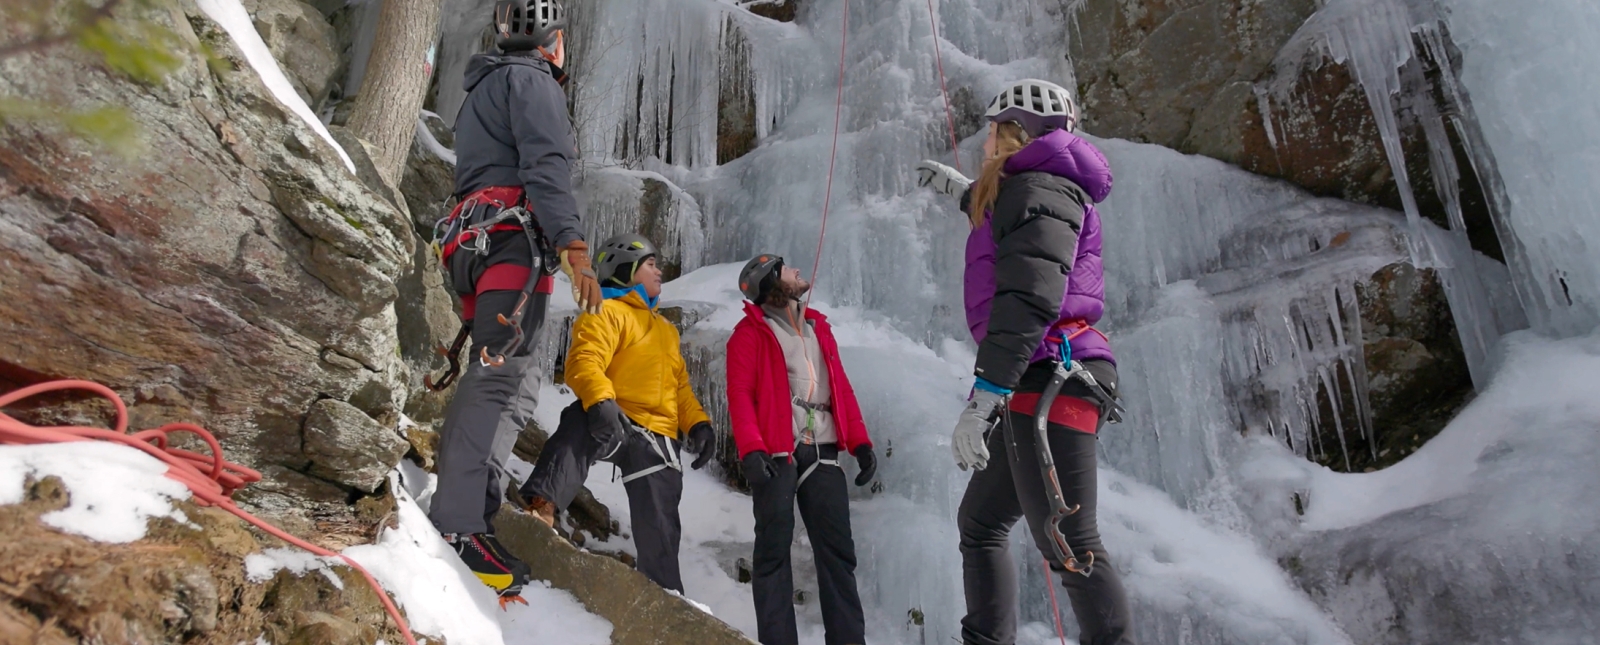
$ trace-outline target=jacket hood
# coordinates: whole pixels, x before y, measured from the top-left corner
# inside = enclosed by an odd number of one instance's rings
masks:
[[[602,295],[605,300],[618,300],[631,306],[642,309],[655,310],[659,303],[659,297],[655,298],[649,297],[643,285],[635,285],[627,288],[602,287]]]
[[[1112,187],[1112,176],[1108,160],[1092,143],[1065,130],[1055,130],[1032,141],[1010,158],[1004,166],[1005,173],[1009,175],[1033,171],[1043,172],[1065,178],[1081,187],[1096,204],[1108,197]]]
[[[464,78],[464,90],[470,93],[475,86],[491,73],[503,67],[514,65],[528,66],[548,74],[550,70],[548,63],[542,57],[521,53],[516,54],[479,54],[471,57],[467,65]]]
[[[758,323],[764,323],[766,316],[765,310],[760,306],[747,300],[743,302],[746,318]],[[807,320],[826,322],[827,317],[815,309],[807,307],[804,315]]]

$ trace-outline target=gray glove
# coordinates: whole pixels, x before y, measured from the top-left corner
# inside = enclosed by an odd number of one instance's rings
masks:
[[[986,433],[992,425],[990,420],[994,413],[1002,404],[1004,400],[1002,395],[982,390],[977,390],[960,416],[952,434],[952,450],[958,466],[963,470],[973,469],[980,470],[986,468],[990,454],[986,444]]]
[[[960,198],[973,181],[953,168],[933,160],[924,160],[917,165],[918,187],[930,187],[952,197]]]

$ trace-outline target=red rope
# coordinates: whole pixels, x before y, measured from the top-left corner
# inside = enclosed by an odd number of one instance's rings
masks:
[[[846,66],[846,51],[850,0],[845,0],[843,4],[843,17],[841,31],[841,40],[835,117],[829,167],[827,177],[819,238],[810,281],[813,286],[807,295],[806,307],[809,307],[815,288],[825,237],[831,199],[831,189],[835,170],[837,147],[842,111],[842,98],[844,87],[844,77]]]
[[[1049,590],[1049,595],[1052,607],[1052,614],[1057,633],[1062,645],[1066,645],[1063,627],[1061,619],[1059,606],[1054,588],[1055,584],[1053,578],[1053,573],[1049,566],[1048,560],[1043,560],[1046,586]]]
[[[933,0],[928,0],[928,4],[933,45],[940,84],[940,88],[946,115],[955,169],[961,172],[961,167],[956,130],[953,119],[953,114],[947,91],[945,74],[942,65],[942,56],[939,44],[939,37],[933,4]]]
[[[375,578],[353,559],[306,542],[238,508],[230,497],[233,493],[247,484],[262,480],[259,472],[224,460],[221,446],[212,433],[194,424],[176,423],[128,434],[127,407],[117,394],[103,385],[83,380],[64,380],[38,384],[0,396],[0,409],[44,392],[64,390],[88,390],[112,402],[116,412],[114,430],[75,426],[35,427],[0,412],[0,445],[27,445],[102,440],[136,448],[167,464],[166,476],[186,485],[202,505],[214,505],[293,545],[323,557],[338,557],[360,573],[373,589],[409,645],[417,645],[404,618]],[[185,433],[197,436],[207,444],[211,454],[206,455],[171,447],[168,440],[172,433]]]

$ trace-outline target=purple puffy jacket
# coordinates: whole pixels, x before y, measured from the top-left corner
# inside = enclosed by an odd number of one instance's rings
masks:
[[[1003,170],[1008,175],[1031,171],[1045,172],[1072,181],[1085,191],[1094,203],[1104,202],[1112,189],[1112,176],[1109,163],[1101,152],[1088,141],[1064,130],[1056,130],[1031,142],[1007,161]],[[1068,277],[1059,320],[1084,320],[1091,324],[1098,322],[1104,314],[1104,280],[1101,254],[1102,243],[1100,218],[1093,204],[1087,204],[1075,258]],[[967,240],[964,279],[964,300],[969,328],[975,341],[981,343],[986,334],[995,287],[994,271],[996,246],[987,218],[984,225],[973,230]],[[1099,334],[1089,332],[1078,335],[1071,342],[1072,357],[1077,360],[1100,359],[1115,362],[1109,343]],[[1030,361],[1042,360],[1052,355],[1051,343],[1041,343]]]

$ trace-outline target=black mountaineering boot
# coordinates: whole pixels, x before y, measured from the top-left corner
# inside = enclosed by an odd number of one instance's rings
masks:
[[[530,569],[526,564],[514,556],[490,533],[446,534],[444,538],[470,570],[483,582],[499,593],[502,610],[510,602],[527,603],[520,596],[520,592],[530,577]]]

